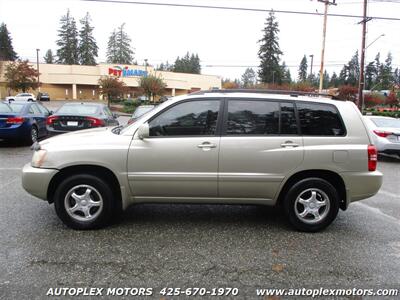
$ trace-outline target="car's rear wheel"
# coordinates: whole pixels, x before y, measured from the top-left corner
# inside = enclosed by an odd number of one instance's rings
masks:
[[[339,208],[339,198],[338,193],[334,186],[326,180],[318,178],[308,178],[300,181],[293,185],[285,196],[284,201],[284,209],[290,224],[300,231],[315,232],[323,229],[330,225],[337,216]]]
[[[72,175],[64,180],[57,188],[54,195],[55,210],[60,219],[69,227],[75,229],[94,229],[103,227],[107,225],[112,217],[115,204],[112,190],[108,184],[102,179],[96,176],[88,174]]]

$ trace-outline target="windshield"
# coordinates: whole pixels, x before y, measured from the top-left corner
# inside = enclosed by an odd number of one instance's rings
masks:
[[[377,118],[371,118],[372,122],[378,127],[398,128],[400,128],[400,121],[399,119],[395,119]]]
[[[132,118],[136,119],[150,111],[155,107],[153,106],[141,106],[137,107],[132,116]]]
[[[9,105],[8,105],[4,103],[0,103],[0,113],[7,113],[12,112],[12,110]]]
[[[85,105],[79,104],[77,105],[65,105],[60,108],[57,112],[57,114],[61,114],[78,115],[93,115],[97,114],[98,110],[98,106],[90,105]]]
[[[9,104],[13,112],[17,112],[17,113],[21,112],[25,104],[23,103],[11,103]]]

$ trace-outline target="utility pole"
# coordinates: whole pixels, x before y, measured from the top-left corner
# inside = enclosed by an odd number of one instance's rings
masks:
[[[310,73],[310,79],[313,73],[313,66],[314,54],[309,55],[311,58]]]
[[[327,21],[327,17],[328,9],[329,5],[336,5],[336,0],[333,0],[333,2],[331,2],[328,0],[318,0],[318,2],[323,2],[325,5],[324,17],[323,30],[323,39],[322,44],[321,59],[320,76],[319,89],[319,93],[321,93],[322,92],[324,75],[324,63],[325,49],[326,33]]]
[[[39,65],[39,53],[40,49],[36,49],[37,55],[37,66],[38,76],[37,74],[38,85],[39,93],[40,91],[40,80]]]
[[[366,49],[365,45],[366,41],[366,28],[367,22],[371,20],[371,18],[367,18],[367,5],[368,1],[364,0],[363,13],[363,20],[359,23],[362,23],[362,42],[361,49],[360,68],[359,85],[357,101],[357,105],[359,108],[362,103],[364,86],[364,77],[365,57],[365,53]]]

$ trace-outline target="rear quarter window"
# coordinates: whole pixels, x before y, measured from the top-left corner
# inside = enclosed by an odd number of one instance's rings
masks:
[[[297,103],[297,107],[299,118],[301,131],[302,135],[307,136],[346,136],[346,130],[343,123],[340,115],[336,107],[330,104],[316,103],[302,103]]]

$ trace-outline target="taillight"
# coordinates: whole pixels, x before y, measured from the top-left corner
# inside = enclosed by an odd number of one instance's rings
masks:
[[[46,121],[46,124],[49,125],[53,125],[54,121],[58,119],[58,116],[49,116]]]
[[[103,120],[97,118],[89,117],[84,118],[89,121],[91,126],[93,127],[97,127],[104,126],[105,124]]]
[[[369,145],[368,148],[368,170],[371,171],[375,171],[377,167],[377,157],[378,159],[377,148],[373,145]]]
[[[127,123],[129,125],[135,122],[133,119],[129,119]]]
[[[22,117],[9,117],[11,118],[7,118],[6,123],[9,124],[21,124],[26,120]]]
[[[374,133],[379,136],[382,137],[386,138],[387,136],[393,134],[390,132],[377,130],[373,130]]]

